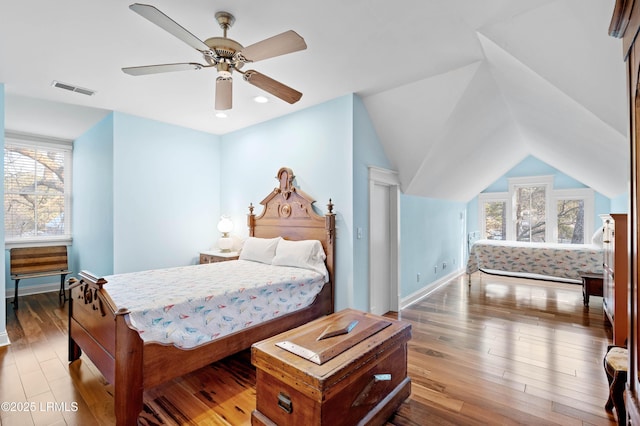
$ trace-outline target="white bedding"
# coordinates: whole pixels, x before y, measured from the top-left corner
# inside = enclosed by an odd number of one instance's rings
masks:
[[[105,287],[118,309],[127,308],[130,312],[131,323],[138,330],[143,341],[171,344],[184,348],[191,348],[250,326],[303,308],[310,305],[326,281],[324,275],[311,270],[284,266],[276,266],[243,260],[231,261],[120,274],[104,277],[107,281]]]

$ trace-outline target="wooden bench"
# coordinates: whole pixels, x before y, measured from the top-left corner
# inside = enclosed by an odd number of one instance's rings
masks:
[[[10,271],[11,279],[15,280],[15,294],[13,302],[14,309],[18,310],[18,284],[21,279],[35,278],[60,275],[60,284],[59,297],[61,304],[67,300],[64,287],[65,276],[72,272],[68,268],[67,246],[60,246],[31,247],[21,248],[14,248],[10,250]]]

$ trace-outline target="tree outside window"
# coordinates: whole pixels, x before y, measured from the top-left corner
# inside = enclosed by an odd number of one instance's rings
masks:
[[[553,189],[553,176],[509,177],[509,192],[490,192],[479,194],[479,221],[484,238],[533,242],[548,242],[570,244],[584,244],[593,231],[594,223],[594,191],[589,188]]]
[[[30,144],[22,141],[14,143],[8,140],[5,144],[4,157],[5,221],[5,237],[7,241],[60,239],[62,237],[70,237],[69,221],[66,213],[69,211],[70,185],[65,180],[65,175],[70,167],[70,146],[62,149],[47,145]]]
[[[506,202],[501,201],[484,202],[485,216],[485,234],[487,239],[500,240],[506,239]]]
[[[543,242],[546,240],[546,190],[545,186],[521,186],[516,188],[515,200],[516,216],[516,241]]]
[[[584,200],[578,199],[572,199],[568,200],[562,199],[557,201],[558,243],[583,244],[585,232],[584,227]]]

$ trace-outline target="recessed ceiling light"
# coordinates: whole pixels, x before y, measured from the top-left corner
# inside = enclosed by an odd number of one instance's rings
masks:
[[[260,95],[253,98],[255,102],[260,103],[266,103],[270,100],[267,97]]]
[[[218,118],[227,118],[228,116],[225,112],[219,111],[217,112],[216,112],[215,116]]]

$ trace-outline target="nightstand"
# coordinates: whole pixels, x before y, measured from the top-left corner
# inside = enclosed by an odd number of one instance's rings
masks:
[[[203,264],[220,262],[232,260],[237,260],[239,256],[238,252],[228,252],[224,253],[219,251],[205,251],[200,253],[200,258],[199,263]]]

